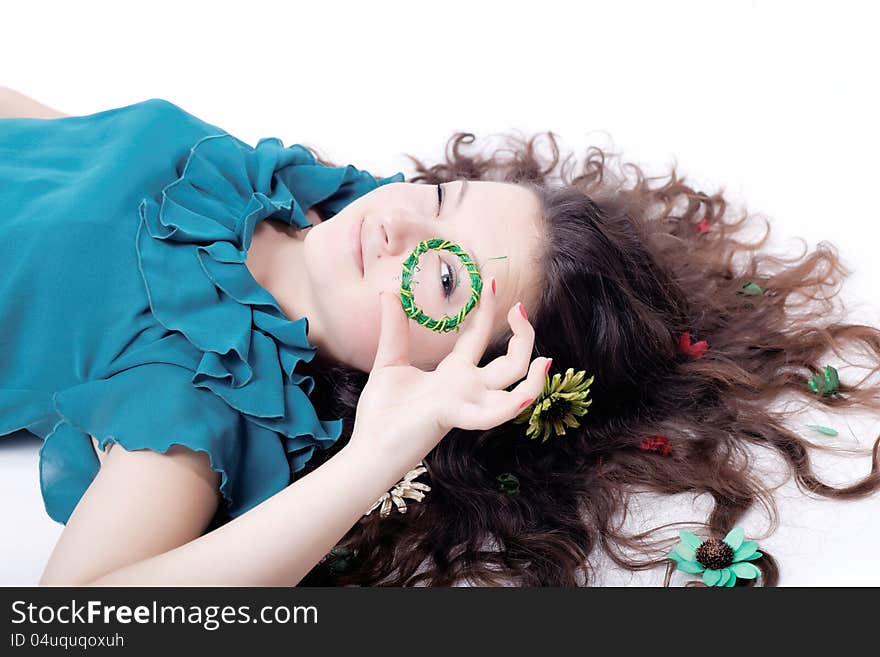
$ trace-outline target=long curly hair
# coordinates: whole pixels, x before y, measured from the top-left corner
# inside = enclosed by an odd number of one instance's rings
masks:
[[[540,263],[544,278],[537,306],[529,312],[536,333],[533,356],[553,356],[553,368],[583,370],[594,376],[589,413],[580,419],[580,427],[544,443],[526,438],[524,425],[509,422],[486,431],[451,430],[424,459],[430,491],[421,502],[408,502],[406,514],[367,514],[299,584],[304,585],[448,586],[457,584],[515,586],[587,586],[596,571],[589,558],[596,548],[629,571],[667,566],[665,586],[675,565],[664,556],[678,539],[665,528],[681,526],[721,539],[758,502],[770,515],[770,534],[779,524],[772,490],[757,473],[749,446],[765,447],[781,456],[801,491],[839,499],[864,498],[880,488],[880,436],[871,450],[811,442],[785,426],[791,410],[770,408],[785,393],[824,409],[880,408],[878,386],[865,383],[880,367],[880,330],[835,316],[833,302],[846,271],[832,245],[822,241],[815,250],[787,260],[761,251],[771,229],[756,243],[735,239],[754,222],[746,212],[732,218],[722,191],[711,195],[689,185],[672,167],[667,177],[648,178],[635,163],[612,168],[616,156],[591,145],[582,161],[561,154],[553,132],[526,137],[509,133],[488,155],[474,145],[474,134],[458,132],[448,140],[444,161],[428,167],[410,154],[416,173],[409,182],[438,183],[464,178],[521,184],[533,189],[542,201],[546,238]],[[344,433],[332,449],[315,455],[300,476],[319,466],[347,443],[367,374],[322,359],[319,353],[305,370],[317,379],[313,399],[326,416],[344,418]],[[621,529],[633,492],[710,494],[714,504],[705,524],[677,522],[632,534]],[[871,472],[854,484],[836,488],[817,478],[807,448],[871,454]],[[868,371],[860,382],[840,381],[839,395],[816,394],[805,382],[824,369],[828,350],[842,357],[843,347],[861,347],[869,364],[847,363]],[[736,581],[739,586],[776,586],[779,574],[777,561],[761,546],[760,579]],[[682,332],[709,344],[703,357],[688,356],[679,343]],[[510,329],[489,343],[480,365],[506,353]],[[667,437],[672,452],[660,453],[641,449],[643,438],[659,434]],[[512,473],[519,482],[518,495],[504,491],[497,476]],[[763,293],[743,294],[750,283],[759,285]],[[310,147],[321,163],[335,166]]]

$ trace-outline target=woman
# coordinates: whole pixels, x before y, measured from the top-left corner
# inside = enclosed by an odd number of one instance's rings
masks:
[[[821,264],[840,265],[826,250],[775,274],[759,273],[762,256],[731,237],[743,223],[726,220],[724,198],[698,193],[676,178],[652,190],[641,176],[631,189],[614,179],[598,149],[575,177],[561,169],[562,186],[551,184],[560,157],[544,162],[531,141],[519,143],[513,158],[470,156],[461,151],[471,135],[455,135],[445,163],[384,179],[322,162],[304,147],[264,139],[253,149],[166,101],[153,100],[85,117],[66,117],[54,131],[44,121],[0,122],[0,147],[15,154],[0,177],[24,220],[4,226],[23,270],[45,251],[21,249],[35,218],[90,228],[54,244],[47,230],[40,245],[68,262],[22,294],[32,270],[0,292],[23,307],[55,284],[57,293],[32,325],[19,318],[2,338],[16,349],[41,332],[39,346],[0,373],[0,435],[23,429],[42,436],[41,483],[49,514],[67,525],[40,582],[92,584],[449,584],[464,578],[474,583],[583,584],[594,547],[641,546],[643,537],[621,536],[611,523],[629,485],[665,492],[707,491],[717,500],[707,530],[720,537],[767,491],[747,468],[747,444],[772,447],[785,456],[801,483],[830,497],[866,496],[878,488],[876,442],[871,475],[846,489],[827,488],[811,472],[804,441],[761,405],[783,392],[802,393],[829,407],[876,406],[876,390],[843,384],[833,396],[815,396],[802,382],[817,371],[829,342],[862,342],[876,358],[878,332],[873,327],[821,322],[822,309],[791,329],[789,295],[822,286]],[[531,440],[518,420],[543,395],[552,357],[558,372],[589,370],[592,382],[590,414],[552,441]],[[427,317],[459,317],[460,331],[431,331],[401,311],[402,262],[431,237],[452,242],[479,267],[476,276],[440,249],[421,254],[411,280],[415,299]],[[420,462],[429,476],[430,493],[402,514],[363,512]],[[23,190],[21,171],[37,171],[54,146],[63,156],[50,176],[30,175]],[[766,551],[754,562],[767,586],[777,583],[777,565]],[[55,362],[51,384],[38,390],[28,365]],[[325,556],[339,542],[352,555],[342,568]],[[45,316],[66,320],[64,330],[44,331]],[[644,450],[644,437],[664,437],[662,449]],[[646,550],[647,564],[664,564],[664,555]],[[86,190],[70,204],[57,201],[72,190]],[[732,266],[735,254],[751,256],[742,270]],[[84,295],[104,294],[82,312]]]

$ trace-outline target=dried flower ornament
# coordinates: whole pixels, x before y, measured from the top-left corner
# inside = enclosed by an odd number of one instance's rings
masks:
[[[564,435],[569,427],[576,427],[580,426],[576,418],[587,413],[592,400],[586,400],[594,375],[584,380],[586,373],[583,369],[575,373],[573,368],[567,368],[564,379],[560,373],[555,373],[551,381],[549,374],[545,376],[545,382],[543,391],[534,402],[525,408],[512,422],[519,424],[529,422],[526,434],[531,440],[541,436],[545,443],[553,430],[558,437]]]
[[[389,491],[382,494],[364,515],[368,515],[379,506],[380,508],[380,516],[387,517],[394,505],[400,513],[406,513],[406,504],[404,498],[420,501],[424,498],[424,491],[431,491],[430,486],[413,480],[427,471],[421,460],[420,465],[407,472],[405,476]]]
[[[719,586],[734,587],[737,578],[752,579],[759,577],[761,573],[760,568],[748,562],[764,556],[758,549],[758,544],[753,541],[744,541],[744,530],[740,527],[732,529],[723,539],[709,539],[704,541],[692,533],[685,531],[679,531],[680,541],[666,557],[676,562],[678,569],[691,574],[702,574],[703,583],[707,586]]]

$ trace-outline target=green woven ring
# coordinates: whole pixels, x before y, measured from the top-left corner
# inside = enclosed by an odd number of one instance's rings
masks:
[[[482,279],[477,266],[466,252],[456,244],[447,240],[439,238],[434,238],[420,242],[403,264],[403,273],[401,281],[400,296],[403,308],[407,316],[423,326],[439,333],[448,332],[456,328],[476,305],[480,298],[482,287]],[[439,320],[432,318],[426,314],[416,305],[411,288],[413,272],[422,254],[433,249],[446,250],[456,255],[464,264],[470,276],[471,286],[471,296],[458,314],[452,317],[445,315]]]

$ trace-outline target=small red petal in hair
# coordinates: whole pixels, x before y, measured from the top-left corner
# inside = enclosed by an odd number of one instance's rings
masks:
[[[685,332],[681,334],[679,341],[679,347],[681,352],[693,358],[700,358],[705,354],[708,348],[708,344],[707,341],[703,340],[692,344],[689,332]]]
[[[651,435],[642,439],[639,446],[640,450],[659,453],[664,456],[668,456],[672,453],[672,449],[667,438],[661,435]]]
[[[694,358],[699,358],[703,356],[706,352],[708,348],[708,343],[704,340],[700,341],[692,344],[690,350],[690,355]]]
[[[707,217],[704,216],[701,220],[696,227],[696,231],[698,235],[706,234],[709,230],[709,223]]]
[[[689,332],[684,332],[680,335],[679,342],[679,348],[682,353],[688,354],[690,347],[690,336]]]

